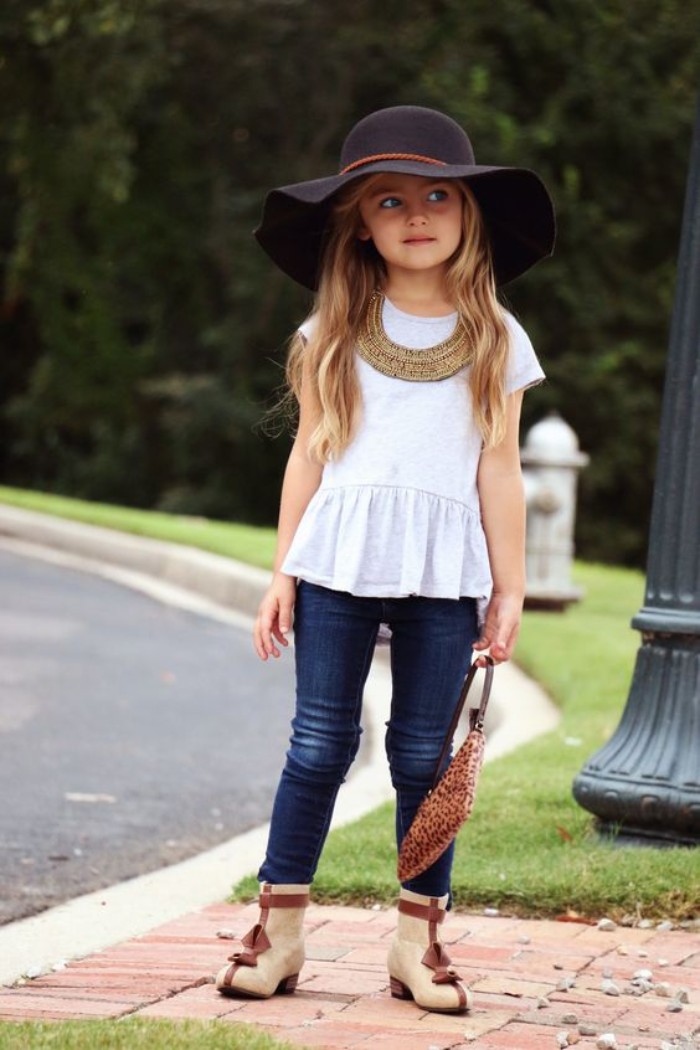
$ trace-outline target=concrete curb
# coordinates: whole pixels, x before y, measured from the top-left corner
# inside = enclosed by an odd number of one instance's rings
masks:
[[[43,972],[65,960],[81,957],[147,931],[190,910],[216,903],[227,896],[232,884],[255,869],[265,846],[267,826],[248,832],[187,861],[78,898],[37,915],[0,928],[0,984],[12,983],[29,970]],[[270,574],[233,560],[175,544],[128,535],[106,528],[90,526],[0,504],[0,544],[9,551],[99,575],[143,592],[158,600],[249,630]],[[389,710],[390,676],[386,652],[378,651],[365,692],[365,744],[351,776],[339,796],[332,827],[354,821],[393,796],[384,758],[383,729]],[[560,714],[539,687],[509,663],[499,668],[495,681],[487,755],[489,761],[556,726]]]
[[[124,570],[138,573],[192,593],[224,607],[255,617],[261,596],[269,580],[269,572],[231,559],[181,545],[128,534],[98,526],[88,525],[0,504],[0,535],[38,545]]]

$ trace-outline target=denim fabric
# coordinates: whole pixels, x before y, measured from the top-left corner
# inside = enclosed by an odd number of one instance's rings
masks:
[[[362,696],[381,622],[391,626],[392,702],[386,737],[386,750],[396,798],[396,837],[399,845],[429,787],[462,682],[471,661],[473,641],[477,638],[476,600],[467,597],[458,600],[416,597],[389,599],[359,597],[299,581],[295,611],[296,708],[289,749],[274,804],[266,858],[259,872],[259,880],[279,884],[311,884],[328,830],[337,793],[357,753],[360,741]],[[416,892],[437,897],[449,892],[453,850],[451,846],[430,869],[404,886]]]

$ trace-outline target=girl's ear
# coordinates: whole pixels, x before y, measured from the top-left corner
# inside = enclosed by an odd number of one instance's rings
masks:
[[[357,233],[357,238],[362,241],[367,241],[371,240],[371,235],[369,230],[364,226],[359,226]]]

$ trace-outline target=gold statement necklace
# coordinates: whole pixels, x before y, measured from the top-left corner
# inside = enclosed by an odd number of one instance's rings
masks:
[[[358,349],[360,357],[379,372],[390,377],[411,381],[438,381],[452,376],[471,361],[472,351],[463,328],[459,326],[449,338],[429,348],[418,350],[402,346],[390,340],[383,327],[382,314],[384,295],[379,291],[375,291],[370,298],[365,319],[359,334]]]

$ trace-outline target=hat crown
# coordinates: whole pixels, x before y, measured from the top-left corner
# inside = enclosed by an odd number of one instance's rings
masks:
[[[341,151],[340,170],[359,164],[362,160],[397,155],[407,155],[431,159],[445,165],[473,165],[475,161],[474,154],[469,138],[462,128],[448,116],[429,108],[412,106],[396,106],[377,111],[360,120],[353,128],[346,138]]]

